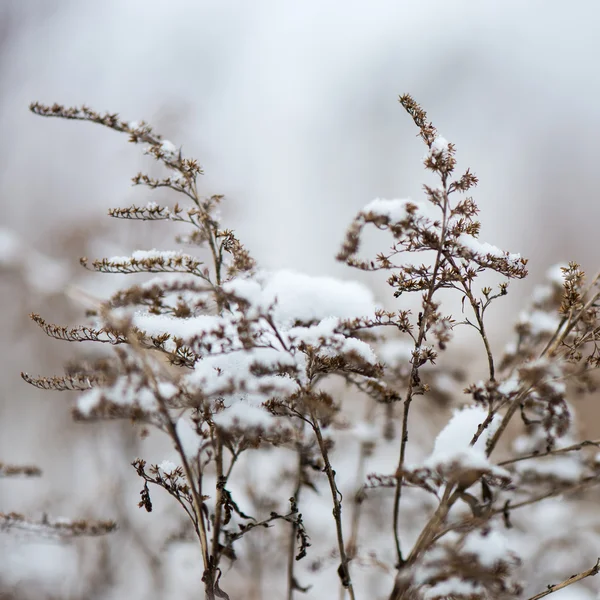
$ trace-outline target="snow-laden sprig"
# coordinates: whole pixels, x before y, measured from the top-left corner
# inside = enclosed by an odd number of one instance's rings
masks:
[[[400,544],[399,515],[409,431],[408,422],[411,403],[414,397],[428,391],[419,374],[421,367],[436,362],[436,350],[426,344],[428,337],[436,340],[439,348],[444,351],[450,341],[452,329],[458,324],[451,316],[442,314],[436,295],[442,289],[456,289],[472,308],[473,318],[466,317],[462,322],[476,329],[482,338],[488,363],[490,381],[495,381],[496,368],[484,322],[485,311],[494,299],[506,294],[507,284],[504,280],[495,295],[489,287],[475,288],[476,278],[485,271],[493,271],[507,279],[520,279],[526,275],[526,260],[515,254],[508,253],[479,240],[480,224],[475,218],[479,210],[471,197],[453,199],[457,193],[464,194],[477,184],[477,179],[468,169],[460,178],[454,179],[456,165],[455,146],[439,134],[421,107],[408,95],[400,96],[400,102],[413,119],[427,148],[424,166],[440,180],[437,186],[424,185],[425,201],[375,199],[366,205],[351,225],[337,258],[349,265],[364,270],[388,270],[392,272],[388,279],[396,298],[407,292],[422,292],[422,307],[411,328],[406,326],[406,317],[398,324],[400,330],[410,336],[413,346],[410,356],[410,373],[407,377],[393,516],[396,551],[399,565],[406,563]],[[358,258],[363,230],[368,224],[390,232],[394,240],[389,252],[380,254],[373,260]],[[419,254],[428,257],[420,263]],[[447,489],[459,484],[455,480]],[[488,422],[494,416],[490,412]]]

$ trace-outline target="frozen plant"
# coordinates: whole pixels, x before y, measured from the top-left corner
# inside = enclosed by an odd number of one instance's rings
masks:
[[[406,293],[420,293],[420,310],[381,310],[363,284],[295,273],[262,271],[232,231],[222,227],[217,211],[221,196],[202,197],[197,186],[202,167],[142,122],[126,122],[115,114],[100,114],[90,109],[32,104],[37,115],[93,122],[126,134],[168,170],[162,179],[139,173],[132,182],[152,189],[166,188],[180,195],[181,203],[110,209],[111,218],[182,223],[189,229],[177,240],[196,251],[135,251],[131,255],[81,262],[86,268],[103,273],[160,273],[117,293],[88,310],[86,325],[71,328],[50,324],[37,314],[31,318],[51,337],[72,342],[88,341],[114,349],[100,358],[84,357],[61,377],[23,377],[27,382],[45,389],[80,391],[73,413],[76,420],[129,419],[144,434],[153,427],[168,436],[176,454],[155,465],[139,457],[132,465],[143,483],[139,507],[152,512],[154,488],[161,487],[179,504],[190,523],[181,538],[192,532],[198,545],[205,599],[244,597],[244,586],[270,568],[268,598],[282,581],[289,599],[305,594],[330,598],[337,590],[315,586],[307,578],[335,572],[341,598],[482,599],[521,597],[525,591],[538,587],[537,599],[597,573],[596,556],[589,556],[589,568],[550,586],[527,568],[528,562],[548,552],[542,543],[530,544],[536,524],[519,516],[552,498],[570,493],[583,502],[590,488],[600,481],[599,462],[585,452],[600,442],[575,439],[567,393],[593,390],[600,357],[599,276],[588,283],[576,263],[561,268],[538,293],[516,324],[515,341],[501,358],[495,357],[485,326],[488,306],[506,294],[509,280],[526,277],[526,259],[479,240],[478,208],[468,193],[478,182],[470,170],[456,177],[455,146],[437,133],[423,109],[407,94],[399,100],[416,125],[427,150],[423,162],[437,183],[425,185],[423,201],[376,199],[366,205],[350,226],[337,259],[364,271],[389,271],[388,281],[399,304]],[[458,376],[435,364],[461,326],[473,328],[479,336],[488,371],[486,380],[467,386],[463,402],[450,388],[458,383]],[[392,248],[369,260],[359,254],[363,231],[369,224],[392,235]],[[429,402],[427,410],[448,418],[429,453],[420,434],[418,405]],[[458,320],[444,312],[440,293],[455,292],[463,303]],[[478,284],[483,273],[500,276],[496,289]],[[265,528],[271,544],[251,546]],[[396,451],[395,468],[388,471],[384,456]],[[450,415],[443,404],[454,404]]]

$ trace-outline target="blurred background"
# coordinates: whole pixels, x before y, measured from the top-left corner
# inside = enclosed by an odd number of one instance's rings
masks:
[[[28,111],[30,101],[88,106],[121,114],[127,120],[145,120],[205,166],[204,193],[224,193],[223,217],[263,266],[357,278],[333,259],[349,221],[373,197],[420,199],[425,174],[421,162],[424,150],[411,121],[396,101],[406,91],[425,107],[441,134],[457,146],[460,171],[470,167],[481,179],[474,195],[481,210],[482,240],[530,258],[530,278],[511,285],[511,294],[490,312],[494,347],[501,350],[523,302],[553,263],[576,260],[590,272],[599,268],[597,177],[600,80],[598,68],[600,4],[592,1],[417,2],[287,1],[129,0],[1,0],[0,7],[0,266],[1,314],[0,461],[37,463],[45,470],[42,480],[0,482],[0,510],[114,518],[127,523],[117,539],[59,545],[0,535],[0,598],[130,598],[198,597],[194,558],[180,556],[159,576],[159,545],[175,521],[165,500],[164,518],[151,521],[136,508],[139,484],[122,453],[135,459],[139,442],[126,424],[91,427],[71,424],[66,396],[38,392],[21,381],[19,371],[51,375],[79,350],[47,339],[26,316],[33,311],[62,324],[75,324],[83,311],[63,295],[72,282],[103,298],[122,280],[83,273],[77,258],[128,254],[138,248],[171,248],[174,230],[106,219],[107,208],[148,202],[147,191],[128,188],[131,176],[152,163],[117,133],[92,125],[37,118]],[[361,277],[373,286],[382,304],[394,302],[381,279]],[[148,574],[131,579],[131,570]]]

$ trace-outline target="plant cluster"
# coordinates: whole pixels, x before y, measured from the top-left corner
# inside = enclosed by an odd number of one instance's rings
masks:
[[[173,445],[175,456],[156,465],[138,457],[132,464],[142,483],[139,507],[152,512],[154,488],[163,488],[180,506],[199,549],[205,598],[234,599],[236,563],[249,559],[242,543],[268,527],[277,548],[289,600],[311,591],[307,575],[330,569],[337,571],[341,598],[480,599],[520,597],[522,560],[510,539],[528,526],[515,523],[515,512],[561,494],[583,494],[600,481],[600,469],[592,453],[598,441],[575,439],[567,393],[593,392],[600,355],[599,276],[589,282],[575,263],[555,270],[516,323],[514,341],[500,358],[494,355],[485,324],[489,306],[508,292],[508,281],[525,277],[527,260],[479,240],[478,208],[469,193],[478,182],[471,170],[456,175],[455,146],[440,136],[422,108],[407,94],[399,100],[414,122],[427,151],[422,162],[436,182],[425,185],[423,201],[374,199],[351,222],[337,259],[362,271],[385,271],[397,304],[410,292],[420,295],[419,311],[381,309],[365,285],[285,271],[262,271],[233,232],[222,227],[218,211],[222,196],[204,197],[199,190],[200,165],[144,122],[126,122],[115,114],[100,114],[90,109],[32,104],[31,111],[42,116],[93,122],[126,134],[168,171],[162,180],[139,172],[132,183],[152,189],[165,188],[177,194],[181,202],[166,206],[153,203],[109,210],[112,218],[140,221],[169,221],[187,226],[187,232],[176,239],[190,251],[135,250],[131,255],[80,261],[84,267],[100,273],[159,274],[123,289],[88,310],[86,325],[72,328],[51,324],[36,314],[31,318],[51,338],[113,348],[111,352],[84,355],[61,376],[22,378],[41,389],[79,391],[73,415],[80,422],[127,418],[145,435],[150,427],[165,433]],[[447,379],[459,384],[456,374],[435,363],[461,326],[476,330],[487,365],[487,378],[467,386],[462,401],[447,390]],[[257,456],[274,456],[275,448],[284,452],[281,464],[273,460],[286,501],[277,500],[273,490],[242,489],[236,482],[255,467]],[[449,403],[455,404],[429,455],[418,457],[418,404],[433,401],[428,408],[444,415]],[[320,532],[311,528],[305,516],[317,494],[327,491],[335,547],[316,548]],[[393,241],[389,250],[369,259],[360,254],[363,232],[369,225],[388,233]],[[359,447],[354,480],[338,466],[340,443]],[[597,573],[599,564],[590,556],[591,568],[531,596],[537,599]],[[395,468],[381,472],[377,465],[378,447],[396,448]],[[445,313],[442,297],[450,290],[463,301],[459,318]],[[387,591],[373,588],[360,574],[369,569],[386,574]],[[368,506],[386,496],[385,514],[374,518]],[[496,274],[500,280],[495,288],[480,284],[482,274]],[[28,522],[20,515],[0,515],[7,526]],[[382,521],[374,538],[364,527],[368,518]],[[70,533],[100,533],[72,522]],[[300,561],[310,566],[299,575]],[[0,465],[0,474],[16,469]]]

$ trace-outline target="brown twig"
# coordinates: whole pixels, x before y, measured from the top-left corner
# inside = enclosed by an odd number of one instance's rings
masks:
[[[395,490],[393,510],[393,530],[397,556],[399,567],[405,563],[401,548],[399,526],[399,513],[402,489],[404,465],[408,440],[408,422],[410,407],[414,394],[414,386],[418,376],[419,367],[414,361],[409,378],[407,390],[403,405],[403,411],[401,441],[400,453],[397,470],[398,476]],[[443,218],[438,249],[428,291],[423,303],[423,312],[415,345],[415,352],[419,351],[426,335],[426,328],[428,320],[428,315],[431,309],[433,296],[438,287],[437,274],[442,261],[447,222],[447,214],[449,206],[449,200],[446,176],[442,176],[442,182],[444,190]]]
[[[544,452],[536,452],[499,462],[497,466],[504,466],[526,460],[554,455],[560,455],[574,451],[578,451],[588,446],[600,447],[600,439],[596,440],[586,440],[566,447]]]
[[[352,582],[349,570],[349,560],[346,553],[343,535],[342,518],[342,503],[340,498],[341,494],[338,489],[335,480],[335,473],[330,462],[328,450],[324,441],[319,423],[313,412],[311,416],[310,424],[316,436],[320,451],[325,464],[324,468],[329,484],[334,505],[333,514],[336,526],[336,532],[341,564],[338,573],[343,586],[347,589],[351,600],[355,600],[355,596]]]
[[[296,521],[292,521],[288,549],[287,574],[287,596],[288,600],[293,600],[294,592],[296,588],[297,584],[294,573],[295,558],[296,552],[296,536],[298,527]],[[296,484],[294,490],[293,497],[296,504],[298,503],[302,484],[302,479],[303,459],[301,446],[298,443],[297,452],[297,471]]]
[[[509,500],[501,507],[487,511],[483,517],[477,517],[466,519],[460,522],[452,524],[437,532],[432,540],[432,543],[440,539],[450,531],[459,530],[466,527],[471,528],[489,521],[493,517],[499,515],[508,516],[511,511],[538,503],[544,500],[565,494],[573,493],[585,489],[594,485],[600,484],[600,478],[596,476],[589,476],[565,488],[555,488],[542,494],[537,495],[512,505]]]
[[[557,584],[548,585],[546,590],[529,598],[528,600],[538,600],[546,596],[591,576],[595,576],[600,570],[600,559],[599,557],[594,566],[589,569],[578,574],[573,575],[565,580]]]

